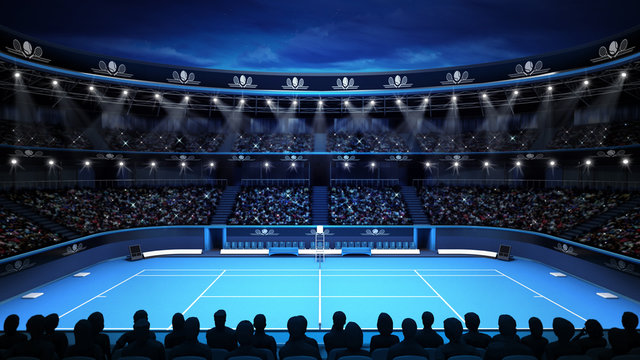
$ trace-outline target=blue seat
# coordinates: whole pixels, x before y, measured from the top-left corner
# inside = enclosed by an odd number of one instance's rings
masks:
[[[530,355],[510,355],[503,357],[503,359],[501,360],[534,360],[538,359],[534,356]]]
[[[389,247],[390,249],[394,249],[396,248],[396,244],[393,240],[392,242],[390,242]]]
[[[266,242],[266,246],[269,250],[269,248],[273,247],[273,243],[269,241],[270,242]]]
[[[234,356],[227,359],[228,360],[261,360],[261,358],[256,356],[241,355],[239,356]],[[179,358],[174,358],[177,359]]]
[[[335,243],[335,249],[341,249],[342,247],[342,243],[338,241],[336,242]]]
[[[263,249],[264,247],[264,245],[262,241],[259,241],[257,245],[257,246],[259,249]]]
[[[377,349],[372,352],[371,356],[373,360],[387,360],[388,348],[379,348],[381,349]]]
[[[380,241],[376,243],[376,247],[377,249],[381,249],[383,248],[382,241],[381,243]]]
[[[337,353],[343,351],[347,349],[345,348],[336,348],[334,349],[333,349],[328,353],[327,360],[335,360]]]
[[[482,360],[482,357],[475,355],[457,355],[450,357],[449,360]]]
[[[358,355],[351,355],[347,356],[344,356],[339,359],[346,360],[372,360],[372,358],[368,356]]]
[[[212,356],[212,360],[225,360],[225,358],[228,353],[229,352],[225,349],[212,348],[211,350]]]

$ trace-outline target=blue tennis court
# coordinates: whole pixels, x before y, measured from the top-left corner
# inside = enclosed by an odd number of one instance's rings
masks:
[[[61,329],[72,329],[75,323],[96,310],[105,314],[105,328],[115,330],[131,328],[133,313],[139,309],[147,310],[152,328],[162,330],[170,328],[172,315],[177,312],[199,318],[203,329],[213,326],[213,313],[220,308],[227,310],[227,324],[233,328],[240,320],[251,319],[258,313],[266,313],[269,330],[285,329],[288,318],[294,315],[304,315],[309,323],[309,329],[330,329],[333,312],[340,310],[364,329],[375,329],[378,314],[384,311],[391,315],[398,329],[403,318],[412,317],[419,323],[422,312],[429,309],[436,317],[434,328],[441,328],[444,318],[461,316],[472,310],[481,316],[481,329],[496,329],[499,314],[510,314],[516,319],[519,328],[526,328],[529,316],[539,316],[546,328],[550,328],[553,317],[565,317],[581,329],[586,319],[595,318],[606,328],[620,325],[621,314],[625,311],[640,313],[640,303],[619,294],[617,299],[606,299],[596,295],[609,290],[571,276],[559,277],[551,274],[557,270],[536,262],[520,259],[508,262],[485,258],[409,257],[368,258],[356,257],[328,257],[320,268],[313,258],[301,257],[262,258],[255,257],[167,257],[131,262],[118,258],[82,270],[90,273],[82,278],[73,274],[32,290],[44,294],[36,299],[12,298],[0,304],[0,319],[14,312],[22,317],[21,327],[32,314],[59,313]]]

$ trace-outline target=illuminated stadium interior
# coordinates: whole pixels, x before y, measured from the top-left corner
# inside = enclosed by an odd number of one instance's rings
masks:
[[[373,352],[382,312],[394,319],[393,332],[424,351],[406,353],[433,360],[447,360],[455,343],[477,359],[501,359],[507,355],[528,355],[555,360],[563,328],[583,329],[586,319],[597,319],[605,331],[598,355],[571,342],[564,355],[589,355],[605,359],[638,351],[633,313],[640,314],[640,176],[637,167],[640,144],[640,27],[613,28],[560,50],[554,42],[498,58],[493,53],[469,63],[455,62],[409,67],[380,56],[381,66],[365,66],[352,55],[350,63],[329,59],[322,66],[305,57],[293,62],[279,61],[287,51],[261,53],[270,63],[230,61],[231,55],[220,55],[218,71],[185,51],[181,65],[169,65],[176,55],[131,55],[129,38],[120,49],[75,46],[74,38],[43,34],[39,24],[31,31],[7,20],[0,29],[0,319],[19,314],[19,332],[42,320],[35,315],[59,314],[58,328],[73,345],[56,356],[88,355],[78,350],[79,329],[95,311],[104,314],[103,329],[114,346],[102,348],[95,360],[131,355],[153,356],[134,347],[131,317],[137,310],[146,309],[149,321],[136,322],[135,329],[149,327],[164,346],[140,339],[170,359],[184,355],[203,356],[166,345],[177,332],[171,316],[180,312],[201,342],[217,349],[209,334],[215,310],[226,309],[227,326],[236,329],[232,355],[254,355],[264,360],[301,355],[327,359],[355,354],[382,360],[388,352]],[[277,348],[265,355],[243,341],[243,319],[253,322],[255,314],[266,314],[266,332],[275,337]],[[451,325],[472,329],[471,311],[481,317],[480,331],[496,336],[489,345],[473,343],[470,335],[451,337]],[[512,323],[522,338],[529,334],[532,316],[539,318],[550,345],[536,348],[508,332]],[[426,330],[412,335],[412,320],[421,328],[425,310],[435,316],[434,328],[446,345],[421,343]],[[0,351],[0,359],[35,354],[16,339]],[[357,346],[350,345],[335,314],[343,310]],[[304,315],[310,341],[295,335],[301,319]],[[229,353],[213,352],[213,360],[223,360]],[[501,341],[515,347],[501,353]],[[391,346],[388,359],[402,352]],[[343,337],[338,347],[330,336]],[[161,43],[150,36],[152,47]]]

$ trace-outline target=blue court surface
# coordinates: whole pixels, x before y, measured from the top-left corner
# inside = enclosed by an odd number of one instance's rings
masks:
[[[442,328],[442,321],[449,317],[460,317],[472,310],[480,315],[482,329],[496,329],[499,314],[511,314],[516,320],[519,328],[527,328],[528,317],[538,316],[546,328],[550,328],[553,317],[564,317],[582,329],[585,319],[596,318],[607,328],[619,326],[623,311],[640,312],[640,303],[620,295],[618,299],[605,299],[595,294],[609,290],[571,276],[555,277],[549,273],[558,271],[542,264],[522,259],[506,262],[485,258],[407,257],[370,258],[354,257],[328,257],[321,267],[310,257],[282,257],[276,258],[248,257],[166,257],[131,262],[121,259],[107,261],[83,270],[91,274],[84,277],[69,276],[31,290],[45,294],[35,299],[12,298],[0,304],[0,319],[14,313],[20,314],[22,328],[30,315],[57,312],[60,316],[60,328],[72,329],[75,323],[96,310],[105,314],[105,329],[117,330],[132,328],[132,314],[139,309],[147,310],[152,328],[162,330],[170,328],[172,315],[177,312],[199,318],[203,329],[213,327],[213,313],[220,308],[227,311],[227,324],[233,328],[240,320],[251,319],[258,313],[266,314],[268,329],[285,329],[288,317],[304,314],[309,323],[309,329],[331,329],[333,311],[340,310],[364,329],[375,329],[378,313],[387,311],[394,320],[394,327],[399,328],[403,318],[412,317],[421,325],[420,316],[427,309],[436,316],[435,328]]]

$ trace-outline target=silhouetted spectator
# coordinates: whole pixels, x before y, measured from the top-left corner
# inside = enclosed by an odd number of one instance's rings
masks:
[[[92,333],[92,326],[89,320],[82,319],[77,322],[74,327],[74,335],[75,339],[74,344],[68,347],[64,357],[79,356],[83,356],[90,357],[97,360],[104,360],[105,358],[104,354],[99,346],[94,343]]]
[[[492,338],[487,334],[481,333],[478,331],[480,323],[480,318],[476,313],[472,312],[467,312],[464,316],[466,326],[468,330],[462,337],[462,340],[466,343],[477,348],[487,348]]]
[[[287,323],[287,327],[289,334],[289,339],[279,351],[279,358],[282,360],[290,356],[310,356],[316,358],[317,360],[321,360],[320,354],[318,349],[308,342],[307,342],[305,334],[306,328],[306,321],[303,316],[294,316],[289,319]]]
[[[428,353],[416,339],[417,331],[417,324],[413,319],[407,318],[402,321],[402,330],[404,338],[401,342],[390,347],[387,356],[387,360],[393,360],[396,356],[411,355],[422,356],[428,359]]]
[[[627,340],[629,348],[632,349],[640,346],[640,333],[636,330],[638,326],[639,320],[637,315],[631,312],[624,312],[622,316],[622,323]]]
[[[298,316],[301,320],[301,322],[303,327],[304,337],[305,341],[319,350],[319,346],[316,340],[310,337],[306,336],[306,332],[308,325],[307,319],[304,316],[300,315]]]
[[[566,355],[575,355],[580,354],[580,348],[577,344],[570,342],[575,332],[575,328],[573,324],[566,319],[557,317],[553,321],[553,331],[557,338],[557,341],[548,344],[545,350],[546,360],[556,360],[558,357]]]
[[[439,347],[436,355],[437,359],[447,359],[452,356],[459,355],[478,355],[476,348],[463,342],[462,339],[463,327],[461,322],[455,318],[449,318],[443,321],[445,335],[449,341],[449,342]]]
[[[587,350],[594,348],[603,348],[607,345],[607,341],[604,337],[603,329],[601,325],[598,321],[593,319],[590,319],[585,322],[585,326],[572,340],[573,343],[577,344],[580,348],[582,354],[586,353]],[[583,338],[583,337],[586,333],[589,337]]]
[[[151,360],[165,360],[165,351],[162,343],[150,337],[150,323],[145,319],[138,319],[134,325],[134,330],[135,340],[122,349],[122,356],[140,356],[147,357]]]
[[[195,317],[191,317],[185,320],[184,331],[185,340],[180,344],[168,350],[167,352],[169,360],[181,356],[197,356],[205,358],[207,360],[212,360],[212,355],[211,348],[205,344],[198,342],[198,336],[200,329],[200,325],[199,320]]]
[[[104,318],[102,312],[95,312],[89,315],[88,319],[92,325],[93,340],[96,344],[100,346],[107,359],[111,359],[111,345],[109,335],[102,333],[104,326]]]
[[[526,345],[532,350],[534,355],[541,360],[545,350],[549,340],[542,336],[543,332],[543,325],[539,318],[535,317],[531,317],[528,322],[531,334],[526,336],[521,339],[521,342]]]
[[[513,355],[533,355],[533,351],[527,346],[521,343],[520,342],[516,335],[516,322],[514,318],[509,315],[500,315],[499,320],[499,330],[501,337],[498,339],[491,342],[488,346],[484,355],[484,360],[500,360],[506,356]]]
[[[135,335],[133,330],[126,332],[118,338],[114,347],[114,351],[123,348],[127,345],[136,340]],[[144,310],[139,310],[134,313],[133,318],[134,325],[138,320],[143,319],[148,321],[148,313]],[[154,341],[156,338],[155,333],[151,332],[150,331],[149,335]]]
[[[441,336],[431,328],[434,322],[434,317],[432,313],[428,311],[424,311],[422,315],[423,330],[418,331],[416,338],[419,344],[424,348],[436,348],[443,344],[444,342]]]
[[[169,349],[174,347],[182,343],[185,339],[184,331],[185,321],[184,317],[182,313],[175,313],[172,318],[172,331],[165,336],[164,343],[165,349]]]
[[[11,314],[6,317],[4,323],[4,331],[3,335],[0,335],[0,350],[9,350],[12,346],[28,341],[27,335],[17,332],[17,330],[19,323],[19,316],[15,314]]]
[[[270,336],[265,333],[266,323],[266,318],[263,314],[259,314],[254,317],[254,321],[253,325],[255,329],[252,342],[255,347],[270,350],[273,354],[275,360],[277,357],[277,345],[274,337]]]
[[[232,351],[237,348],[237,343],[235,331],[230,328],[225,326],[226,320],[226,312],[221,309],[214,313],[214,320],[215,326],[207,331],[206,335],[207,345],[212,348],[218,348],[225,349],[229,351]]]
[[[259,358],[263,360],[268,360],[266,354],[254,346],[252,344],[253,330],[253,326],[250,321],[244,320],[239,323],[236,328],[236,334],[237,340],[239,345],[237,349],[230,352],[226,355],[225,360],[235,356],[254,356]]]
[[[333,315],[333,323],[332,327],[330,331],[324,335],[323,339],[325,347],[327,354],[331,352],[331,350],[338,348],[346,348],[346,340],[344,330],[344,326],[346,322],[346,315],[341,311],[336,311]]]
[[[62,332],[54,331],[58,327],[59,321],[59,317],[56,313],[52,313],[45,317],[45,338],[54,344],[55,350],[57,355],[59,359],[63,358],[65,353],[68,346],[68,339],[66,335]]]
[[[344,332],[346,350],[342,350],[337,353],[335,359],[337,360],[342,357],[355,355],[360,356],[370,356],[370,353],[367,351],[362,349],[363,343],[363,333],[360,327],[357,323],[353,322],[349,322],[346,326]]]
[[[30,337],[28,341],[19,343],[13,346],[9,351],[6,357],[21,356],[30,356],[38,358],[41,360],[50,360],[55,358],[55,348],[53,344],[45,338],[44,332],[45,328],[45,318],[41,315],[33,315],[27,322],[26,327]]]
[[[388,348],[400,342],[398,336],[392,334],[393,328],[393,321],[391,317],[386,313],[383,312],[379,314],[377,322],[377,328],[380,335],[375,335],[371,338],[370,345],[370,352],[373,353],[376,349],[383,348]]]

